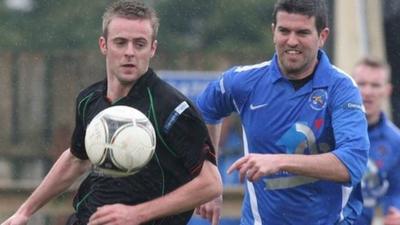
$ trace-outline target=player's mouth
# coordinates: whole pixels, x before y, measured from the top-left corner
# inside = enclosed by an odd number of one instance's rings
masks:
[[[296,63],[297,62],[300,60],[301,60],[302,56],[302,51],[295,49],[288,49],[284,51],[284,56],[288,62]]]
[[[127,69],[132,68],[136,67],[135,66],[134,64],[127,63],[129,64],[122,64],[123,69],[124,68],[129,68]]]
[[[374,104],[374,101],[372,100],[364,100],[363,103],[365,107],[369,107]]]
[[[125,63],[127,64],[122,64],[121,67],[122,72],[125,74],[130,74],[134,73],[135,69],[136,69],[136,65],[131,63]]]
[[[298,55],[302,53],[301,51],[294,49],[288,49],[290,50],[285,50],[284,52],[289,55]]]

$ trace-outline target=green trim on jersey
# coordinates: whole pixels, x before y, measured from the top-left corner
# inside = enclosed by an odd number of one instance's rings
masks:
[[[86,124],[85,114],[87,106],[88,103],[91,98],[93,97],[94,93],[93,91],[92,93],[91,93],[80,101],[78,105],[78,112],[82,117],[83,124]],[[82,110],[81,112],[81,103],[82,105],[85,100],[85,103]]]
[[[171,154],[175,157],[177,157],[177,153],[171,148],[167,145],[160,132],[159,129],[157,121],[157,119],[155,111],[154,103],[152,94],[150,89],[148,87],[147,89],[150,101],[150,114],[149,118],[153,118],[156,132],[160,139],[162,143]]]

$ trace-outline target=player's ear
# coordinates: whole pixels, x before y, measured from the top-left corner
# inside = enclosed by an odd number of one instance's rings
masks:
[[[158,43],[158,41],[156,40],[154,40],[151,45],[151,56],[152,58],[155,54],[157,49]]]
[[[273,41],[275,44],[275,25],[273,22],[271,25],[271,29],[272,33]]]
[[[325,43],[328,38],[329,34],[330,31],[328,27],[326,27],[320,32],[319,37],[319,48],[322,48],[323,47]]]
[[[100,50],[103,55],[106,55],[107,49],[107,42],[105,37],[101,36],[99,39],[99,46]]]

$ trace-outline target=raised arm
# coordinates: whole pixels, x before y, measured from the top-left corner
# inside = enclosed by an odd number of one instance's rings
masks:
[[[53,166],[49,172],[41,183],[30,196],[10,218],[0,225],[25,225],[28,221],[31,216],[53,198],[57,196],[67,190],[67,188],[71,186],[75,180],[85,172],[90,166],[89,161],[85,160],[81,160],[77,158],[71,154],[70,149],[67,149],[58,159]]]

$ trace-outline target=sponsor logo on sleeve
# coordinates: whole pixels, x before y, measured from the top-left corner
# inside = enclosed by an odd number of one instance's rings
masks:
[[[363,112],[365,112],[365,109],[363,105],[358,103],[354,103],[348,102],[350,103],[345,103],[344,105],[344,109],[353,110],[359,110]]]

